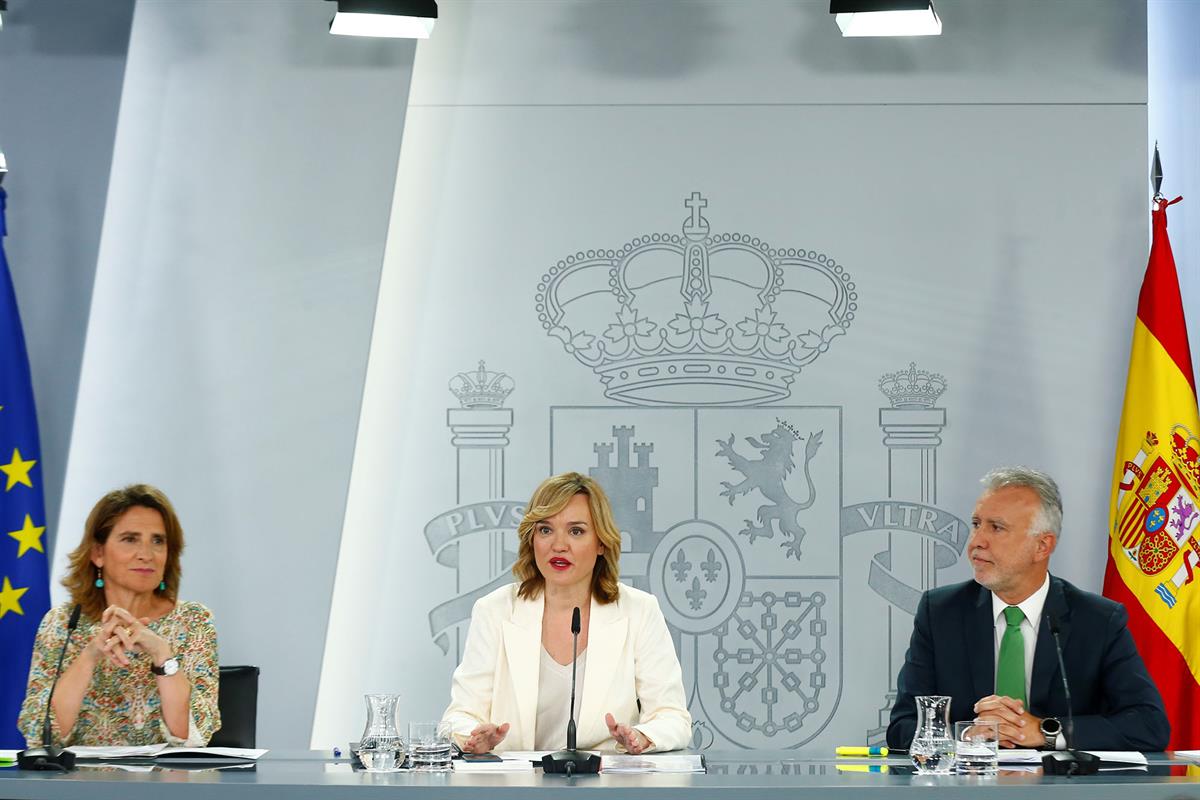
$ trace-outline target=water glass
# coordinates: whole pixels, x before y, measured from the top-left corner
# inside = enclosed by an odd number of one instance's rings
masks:
[[[955,723],[956,770],[958,774],[977,775],[996,775],[998,767],[999,734],[997,721],[960,721]]]
[[[411,769],[427,772],[446,772],[451,771],[452,748],[448,728],[439,722],[410,722],[409,727],[409,750]]]

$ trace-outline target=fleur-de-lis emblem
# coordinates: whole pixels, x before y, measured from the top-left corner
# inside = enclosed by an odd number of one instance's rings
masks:
[[[706,581],[711,583],[716,581],[719,573],[723,566],[723,564],[716,560],[716,556],[715,549],[709,548],[706,559],[700,566],[704,573]]]
[[[687,561],[682,547],[677,553],[676,559],[668,565],[674,571],[676,581],[681,583],[685,581],[692,567],[691,562]]]
[[[708,592],[700,587],[699,577],[693,579],[691,588],[684,593],[689,600],[691,609],[697,611],[701,609]]]

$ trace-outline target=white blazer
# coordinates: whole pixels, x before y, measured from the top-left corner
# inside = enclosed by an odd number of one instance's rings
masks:
[[[683,749],[691,744],[691,717],[687,710],[681,668],[656,596],[621,584],[617,601],[601,605],[593,598],[590,611],[586,669],[577,707],[577,744],[582,749],[614,750],[618,747],[608,731],[604,716],[611,712],[617,721],[632,725],[652,741],[656,750]],[[450,704],[443,717],[460,745],[480,723],[510,723],[510,730],[496,750],[534,750],[544,599],[520,600],[515,582],[494,591],[475,602],[462,661],[453,674]]]

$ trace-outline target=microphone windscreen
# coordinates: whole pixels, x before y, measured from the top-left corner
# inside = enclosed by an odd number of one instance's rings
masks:
[[[571,632],[578,635],[581,631],[581,613],[579,607],[575,607],[573,611],[571,627]]]
[[[1060,628],[1058,620],[1054,614],[1048,612],[1044,615],[1049,625],[1049,629],[1052,634],[1057,636],[1060,632]]]
[[[67,625],[68,630],[73,630],[77,627],[81,612],[81,604],[76,604],[73,609]]]

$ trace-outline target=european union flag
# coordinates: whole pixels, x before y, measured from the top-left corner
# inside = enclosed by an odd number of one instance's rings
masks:
[[[0,749],[22,749],[26,744],[16,725],[27,684],[32,647],[38,626],[49,605],[49,576],[39,439],[29,364],[13,285],[4,252],[6,192],[0,187],[0,489],[0,669]]]

